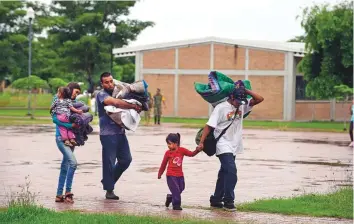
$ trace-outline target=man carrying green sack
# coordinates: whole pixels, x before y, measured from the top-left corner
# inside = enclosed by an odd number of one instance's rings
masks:
[[[242,82],[246,89],[252,90],[250,80],[239,80],[235,82],[230,78],[222,73],[217,71],[211,71],[208,76],[209,83],[207,84],[196,82],[194,84],[195,89],[197,93],[201,95],[202,98],[209,103],[214,107],[218,104],[227,100],[228,100],[229,96],[233,91],[237,82]],[[249,115],[251,111],[244,115],[244,119]],[[249,99],[252,97],[249,95],[247,95],[247,99]]]
[[[242,127],[243,115],[251,110],[252,107],[260,103],[264,100],[262,96],[250,90],[246,89],[242,81],[240,80],[234,84],[234,88],[227,100],[216,105],[205,127],[199,132],[202,136],[195,141],[198,145],[197,150],[206,152],[209,156],[216,154],[221,164],[214,193],[210,198],[210,207],[223,208],[229,210],[235,210],[234,202],[235,198],[234,192],[237,181],[237,170],[235,160],[237,154],[243,152],[242,133]],[[250,95],[251,97],[248,101],[246,95]],[[214,152],[210,152],[210,150],[215,150]]]

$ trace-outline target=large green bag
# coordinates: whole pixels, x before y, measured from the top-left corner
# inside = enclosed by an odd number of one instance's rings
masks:
[[[195,82],[194,85],[195,89],[198,94],[206,101],[214,105],[227,99],[229,95],[233,92],[234,88],[234,82],[231,78],[220,72],[216,71],[214,71],[215,77],[220,88],[221,89],[217,93],[213,93],[213,90],[210,83],[204,84],[205,83]],[[246,89],[252,90],[250,81],[248,80],[241,80],[244,84]],[[247,99],[249,99],[252,97],[249,95],[247,95]]]

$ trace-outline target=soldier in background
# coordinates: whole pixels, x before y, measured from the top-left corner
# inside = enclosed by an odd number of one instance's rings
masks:
[[[148,92],[148,111],[146,111],[144,112],[146,125],[149,125],[150,121],[151,114],[151,110],[153,106],[153,99],[150,92]]]
[[[161,125],[160,124],[160,123],[162,112],[162,103],[166,109],[165,99],[163,95],[161,94],[161,90],[158,88],[156,93],[153,98],[154,108],[154,120],[155,124]]]

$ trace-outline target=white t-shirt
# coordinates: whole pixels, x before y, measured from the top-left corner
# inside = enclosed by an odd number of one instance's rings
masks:
[[[238,113],[235,117],[235,119],[224,135],[218,140],[216,147],[216,155],[227,153],[233,153],[233,155],[243,152],[242,133],[242,128],[243,114],[247,113],[253,108],[249,104],[251,100],[248,100],[248,105],[240,105]],[[217,138],[226,127],[233,121],[234,115],[236,111],[236,107],[235,107],[228,102],[226,101],[217,105],[214,109],[207,123],[208,126],[214,128],[214,137]]]

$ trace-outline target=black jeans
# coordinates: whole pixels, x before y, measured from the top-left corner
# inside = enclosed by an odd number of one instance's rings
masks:
[[[129,166],[132,160],[129,144],[127,138],[125,134],[118,134],[114,135],[101,135],[100,137],[101,143],[103,147],[102,151],[103,173],[103,180],[102,178],[103,189],[109,191],[114,190],[114,185],[119,179],[123,173]]]
[[[234,203],[235,198],[234,191],[236,186],[237,180],[237,170],[235,160],[235,156],[231,153],[225,153],[218,156],[218,157],[220,161],[221,165],[218,175],[218,177],[213,198],[216,201],[222,201],[228,203]]]

